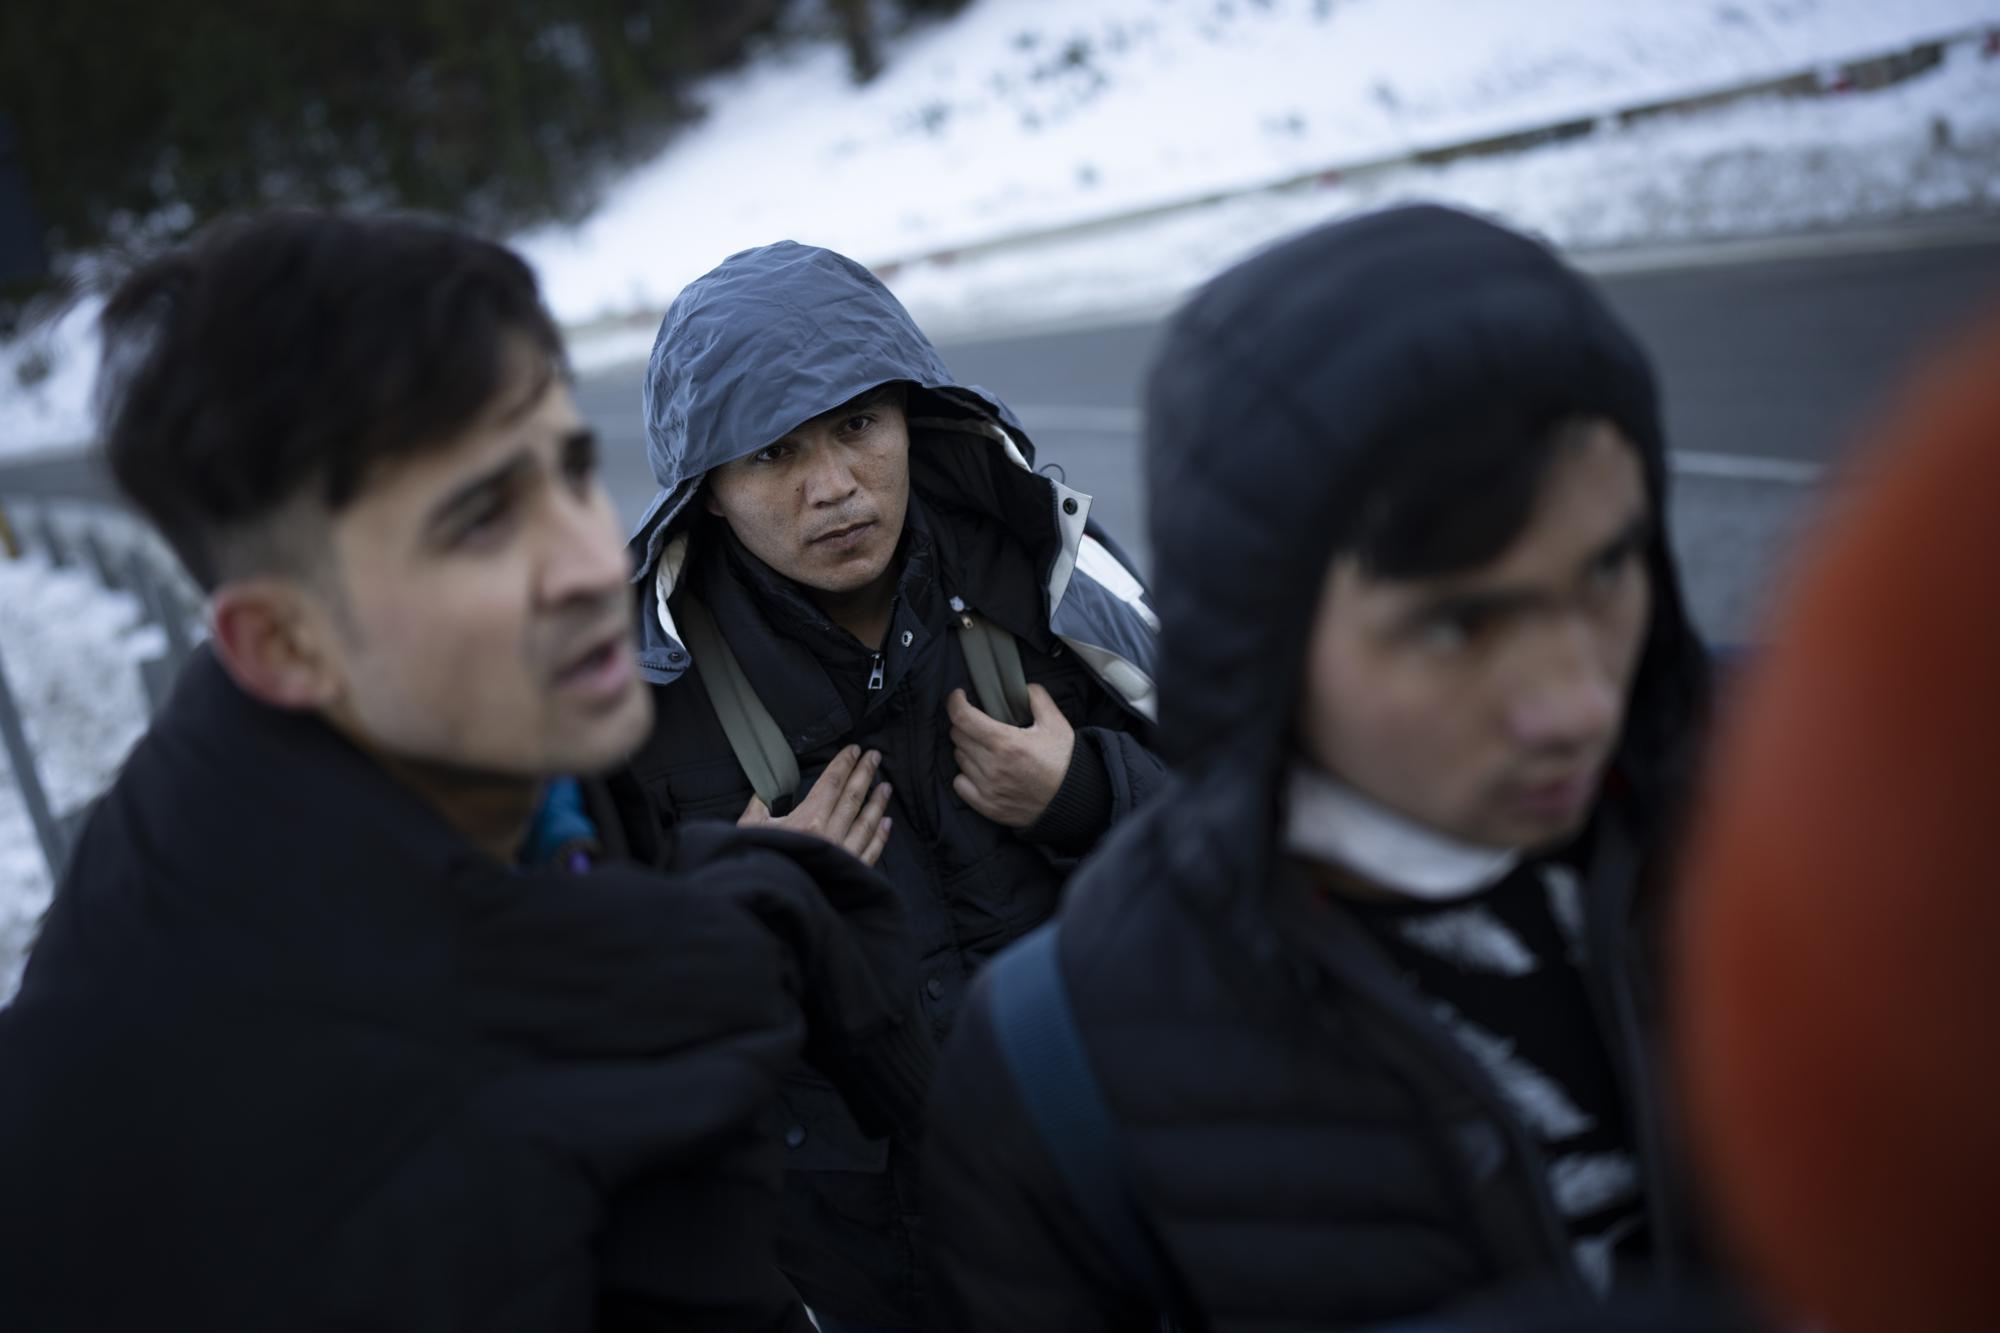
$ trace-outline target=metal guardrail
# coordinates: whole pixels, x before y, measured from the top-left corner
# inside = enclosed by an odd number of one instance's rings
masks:
[[[70,500],[45,500],[32,504],[0,500],[0,558],[15,559],[36,553],[53,568],[87,569],[104,589],[133,596],[139,607],[142,625],[159,627],[161,651],[135,661],[150,712],[157,714],[200,639],[200,599],[174,559],[152,533],[124,512],[99,504]],[[65,812],[55,810],[41,774],[26,719],[8,678],[5,645],[0,643],[0,744],[54,882],[61,880],[90,804]]]
[[[1106,211],[1057,223],[968,236],[905,252],[855,256],[887,283],[903,272],[931,265],[944,266],[1042,244],[1117,231],[1135,224],[1195,212],[1239,199],[1338,187],[1393,171],[1523,150],[1623,129],[1664,116],[1704,111],[1759,97],[1829,97],[1877,91],[1933,70],[1955,49],[1974,49],[1990,59],[2000,58],[2000,24],[1982,24],[1923,39],[1897,49],[1696,90],[1672,98],[1617,104],[1465,139],[1418,142],[1374,155],[1332,161],[1272,179]],[[565,326],[568,340],[631,334],[648,346],[665,308],[647,305]]]
[[[1695,91],[1668,99],[1611,106],[1467,139],[1414,144],[1388,152],[1333,162],[1263,182],[1127,208],[1055,224],[935,245],[925,250],[871,260],[868,267],[886,282],[903,270],[929,264],[944,265],[1021,247],[1119,229],[1131,224],[1196,211],[1239,198],[1335,186],[1410,166],[1437,166],[1466,159],[1516,152],[1625,127],[1665,115],[1707,110],[1758,97],[1823,97],[1875,91],[1931,71],[1952,48],[1975,49],[1990,59],[2000,57],[2000,24],[1982,24],[1928,38],[1894,50]]]

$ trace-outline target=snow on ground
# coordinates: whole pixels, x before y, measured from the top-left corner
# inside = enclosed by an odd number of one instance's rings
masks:
[[[1376,174],[1319,194],[1260,192],[1273,180],[1823,67],[2000,22],[2000,0],[1540,0],[976,0],[959,16],[894,42],[885,74],[857,91],[833,42],[775,51],[701,90],[710,115],[612,188],[584,224],[518,237],[565,324],[626,320],[579,342],[584,367],[644,354],[653,316],[685,282],[735,250],[788,236],[836,247],[872,264],[1203,196],[1258,191],[1228,204],[1134,225],[1112,238],[1036,246],[898,274],[894,282],[922,318],[953,325],[1103,313],[1166,300],[1263,240],[1332,213],[1425,193],[1488,209],[1575,246],[1611,245],[1742,233],[1965,206],[1995,208],[1993,76],[1972,55],[1903,87],[1829,102],[1769,102],[1665,119],[1525,155]],[[88,309],[53,332],[57,371],[36,393],[13,388],[13,365],[38,349],[0,346],[0,454],[73,444],[87,433]]]
[[[75,569],[56,570],[31,557],[18,560],[0,559],[0,667],[25,718],[26,731],[49,802],[59,814],[79,809],[106,787],[145,725],[146,708],[135,659],[158,651],[157,630],[140,628],[140,610],[133,598],[101,589],[93,574]],[[18,984],[22,958],[51,894],[51,880],[4,750],[0,748],[0,1005],[8,1001]]]
[[[1297,174],[1812,69],[2000,19],[1996,0],[1689,0],[1634,5],[1619,0],[1024,0],[982,0],[953,22],[915,35],[891,53],[888,71],[867,90],[849,90],[840,53],[828,47],[757,65],[709,89],[710,119],[616,188],[583,226],[522,237],[561,319],[573,323],[663,306],[684,283],[735,250],[788,236],[813,240],[872,262],[1210,193],[1235,191]]]
[[[1332,217],[1415,200],[1445,202],[1497,217],[1542,236],[1589,264],[1609,252],[1897,222],[1938,214],[2000,215],[2000,62],[1963,48],[1928,75],[1873,93],[1814,99],[1765,98],[1651,120],[1507,156],[1473,157],[1438,166],[1399,166],[1281,191],[1257,192],[1104,231],[1056,237],[952,262],[918,264],[896,272],[891,285],[933,336],[1162,309],[1215,272],[1271,241]],[[609,332],[584,353],[606,363],[629,351]]]
[[[56,322],[12,341],[0,341],[0,458],[52,449],[79,447],[91,429],[88,406],[97,363],[96,319],[103,306],[100,298],[81,299]],[[47,367],[44,377],[38,376],[32,388],[24,386],[21,368],[29,363]]]

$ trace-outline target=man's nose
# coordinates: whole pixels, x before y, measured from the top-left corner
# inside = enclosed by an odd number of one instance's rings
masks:
[[[1547,626],[1509,704],[1508,726],[1515,741],[1534,749],[1588,749],[1601,745],[1618,726],[1622,715],[1622,685],[1607,647],[1588,620],[1581,616],[1561,618]]]
[[[542,569],[542,600],[554,606],[580,598],[593,599],[615,594],[627,581],[628,559],[617,527],[614,508],[600,486],[594,485],[583,495],[564,496],[553,506],[554,516]]]
[[[858,488],[856,477],[844,450],[834,447],[818,449],[810,456],[805,474],[806,502],[814,508],[834,506],[846,501]]]

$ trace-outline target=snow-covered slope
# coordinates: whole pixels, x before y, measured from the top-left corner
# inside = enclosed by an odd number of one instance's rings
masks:
[[[708,89],[709,119],[618,186],[582,227],[522,237],[563,320],[574,322],[662,306],[686,281],[736,249],[788,236],[818,241],[871,263],[1020,230],[1254,185],[1298,173],[1786,75],[2000,20],[1997,0],[1537,0],[980,0],[953,22],[908,38],[875,85],[850,89],[839,52],[820,48],[761,63]]]
[[[1526,153],[1344,178],[1322,190],[1267,192],[1274,180],[1793,74],[2000,24],[2000,0],[1115,0],[975,0],[957,17],[899,39],[879,80],[856,90],[833,43],[774,51],[700,90],[710,115],[612,188],[585,223],[517,237],[565,324],[629,323],[580,341],[584,365],[643,354],[652,315],[687,281],[735,250],[788,236],[833,246],[872,264],[1211,195],[1231,200],[1080,240],[1063,239],[941,266],[904,265],[891,281],[934,329],[1123,310],[1164,301],[1264,239],[1333,213],[1421,194],[1495,211],[1564,244],[1632,244],[1958,209],[2000,210],[2000,63],[1961,45],[1946,66],[1888,90],[1838,99],[1728,106]],[[35,346],[0,346],[0,453],[73,443],[87,433],[88,307]],[[15,364],[51,351],[56,370],[36,393],[15,388]]]

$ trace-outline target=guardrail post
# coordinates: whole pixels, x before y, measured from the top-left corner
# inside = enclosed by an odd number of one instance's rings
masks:
[[[162,627],[168,642],[168,659],[175,670],[192,654],[193,645],[179,599],[156,574],[145,554],[135,549],[128,558],[127,567],[130,588],[139,599],[146,614]]]
[[[71,555],[50,509],[46,504],[37,509],[37,526],[41,544],[47,555],[51,567],[62,568],[71,564]]]
[[[89,562],[96,571],[100,584],[106,589],[114,591],[124,590],[125,583],[96,531],[86,524],[80,531],[79,541]]]
[[[52,881],[59,880],[67,861],[69,846],[64,830],[50,808],[25,731],[22,718],[7,679],[4,663],[0,663],[0,740],[4,745],[14,778],[49,869]]]

